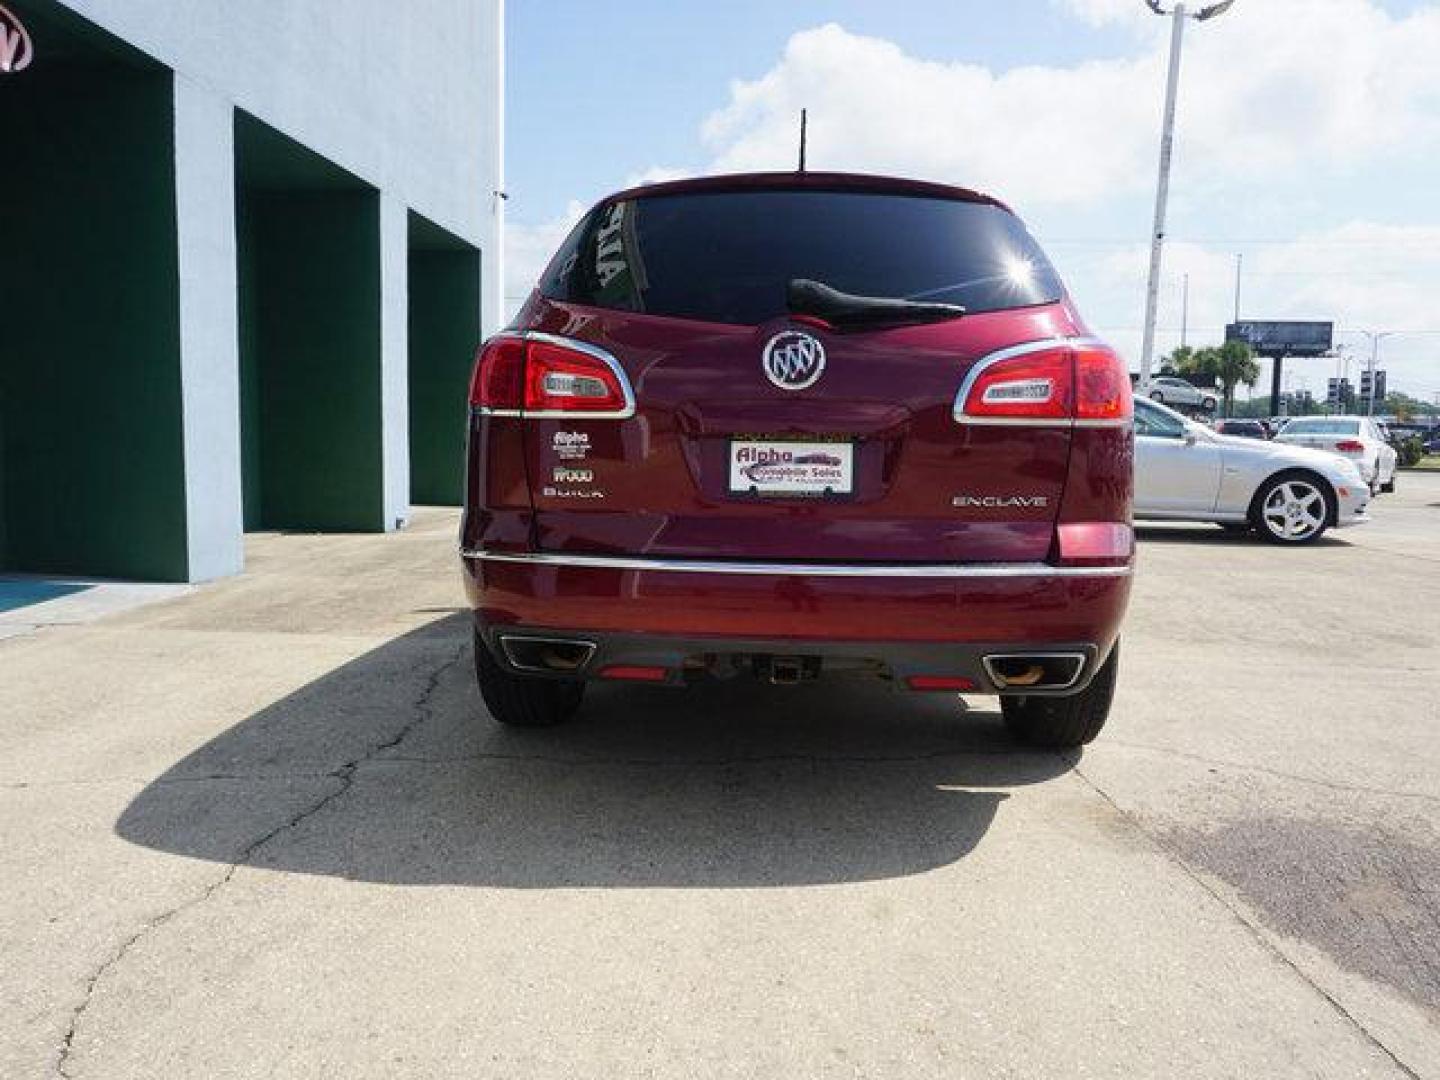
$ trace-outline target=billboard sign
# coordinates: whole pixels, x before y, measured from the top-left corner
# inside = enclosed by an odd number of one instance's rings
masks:
[[[1247,320],[1229,324],[1226,328],[1226,341],[1242,341],[1249,345],[1257,355],[1270,357],[1317,356],[1329,353],[1333,347],[1333,322],[1305,321],[1259,321]]]

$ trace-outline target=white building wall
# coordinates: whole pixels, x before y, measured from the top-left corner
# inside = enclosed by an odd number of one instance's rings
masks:
[[[405,204],[395,196],[382,191],[379,202],[380,269],[382,460],[383,509],[386,529],[400,528],[409,519],[408,360],[408,219]]]
[[[62,0],[68,7],[171,68],[175,74],[175,126],[187,527],[190,579],[199,581],[243,568],[243,521],[238,371],[233,109],[242,109],[380,190],[383,507],[386,528],[399,528],[409,516],[409,462],[407,428],[407,209],[413,210],[482,251],[481,322],[485,335],[498,329],[503,311],[503,0],[229,0]]]
[[[227,100],[188,78],[176,76],[174,93],[182,415],[185,470],[188,578],[196,582],[239,572],[243,567],[243,515],[241,479],[241,453],[234,164],[233,112]]]
[[[503,27],[501,0],[397,0],[63,0],[70,7],[193,81],[402,201],[432,221],[489,253],[495,245],[495,190],[500,187]]]

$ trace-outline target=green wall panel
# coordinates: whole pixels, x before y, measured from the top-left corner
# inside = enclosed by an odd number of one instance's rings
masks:
[[[383,529],[381,418],[380,296],[378,198],[372,191],[288,192],[241,187],[239,252],[241,333],[242,450],[246,528],[334,531],[367,531]]]
[[[480,332],[480,256],[474,249],[451,251],[412,248],[409,255],[409,333],[408,352],[409,448],[412,501],[419,504],[458,505],[461,501],[468,379]]]
[[[22,75],[7,78],[0,97],[0,124],[5,148],[0,169],[0,454],[0,568],[183,581],[187,570],[174,179],[172,87],[169,74],[105,65],[38,63]]]

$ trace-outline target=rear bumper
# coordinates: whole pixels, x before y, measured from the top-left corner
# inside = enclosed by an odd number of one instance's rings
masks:
[[[991,685],[980,662],[982,655],[1030,650],[1086,651],[1085,679],[1108,653],[1119,631],[1130,591],[1130,567],[1058,568],[1042,564],[924,565],[885,566],[773,564],[468,551],[463,556],[466,589],[482,635],[493,644],[499,633],[570,636],[598,643],[589,671],[603,662],[599,647],[613,641],[615,650],[669,650],[672,655],[766,653],[845,656],[879,660],[898,670],[949,658],[948,668],[974,678],[982,692]],[[629,655],[609,663],[640,663]]]
[[[1019,648],[1012,644],[930,643],[884,641],[835,642],[574,631],[562,634],[541,629],[479,626],[482,638],[501,666],[521,674],[543,677],[633,680],[637,670],[652,673],[638,680],[653,685],[682,685],[688,673],[716,671],[718,659],[724,672],[752,671],[756,676],[782,682],[772,674],[777,658],[813,667],[813,677],[847,675],[881,677],[901,690],[961,692],[979,694],[1021,693],[1037,696],[1062,696],[1079,692],[1087,687],[1106,654],[1094,642],[1050,643],[1041,649]],[[1042,655],[1063,666],[1055,686],[1025,689],[1001,685],[1000,661]],[[533,663],[535,646],[555,641],[584,648],[583,660],[573,670],[547,671]]]
[[[1368,490],[1366,499],[1359,499],[1341,500],[1341,504],[1337,509],[1334,525],[1339,528],[1367,524],[1372,520],[1368,512]]]

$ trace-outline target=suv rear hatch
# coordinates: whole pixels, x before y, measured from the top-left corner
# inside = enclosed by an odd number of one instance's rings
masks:
[[[975,421],[957,419],[957,397],[977,362],[1020,343],[1051,343],[1081,333],[1050,263],[1011,212],[988,200],[897,190],[833,190],[814,180],[787,178],[780,186],[641,192],[604,202],[580,223],[557,255],[519,322],[531,335],[528,378],[541,396],[529,398],[520,431],[534,514],[534,544],[540,551],[745,560],[865,563],[1043,561],[1051,550],[1071,449],[1070,401],[1049,422],[1024,399],[1043,378],[1009,380]],[[931,311],[848,327],[788,309],[796,281],[814,281],[853,296],[963,306],[965,314]],[[1077,362],[1060,343],[1060,366]],[[586,416],[586,392],[600,411]]]

